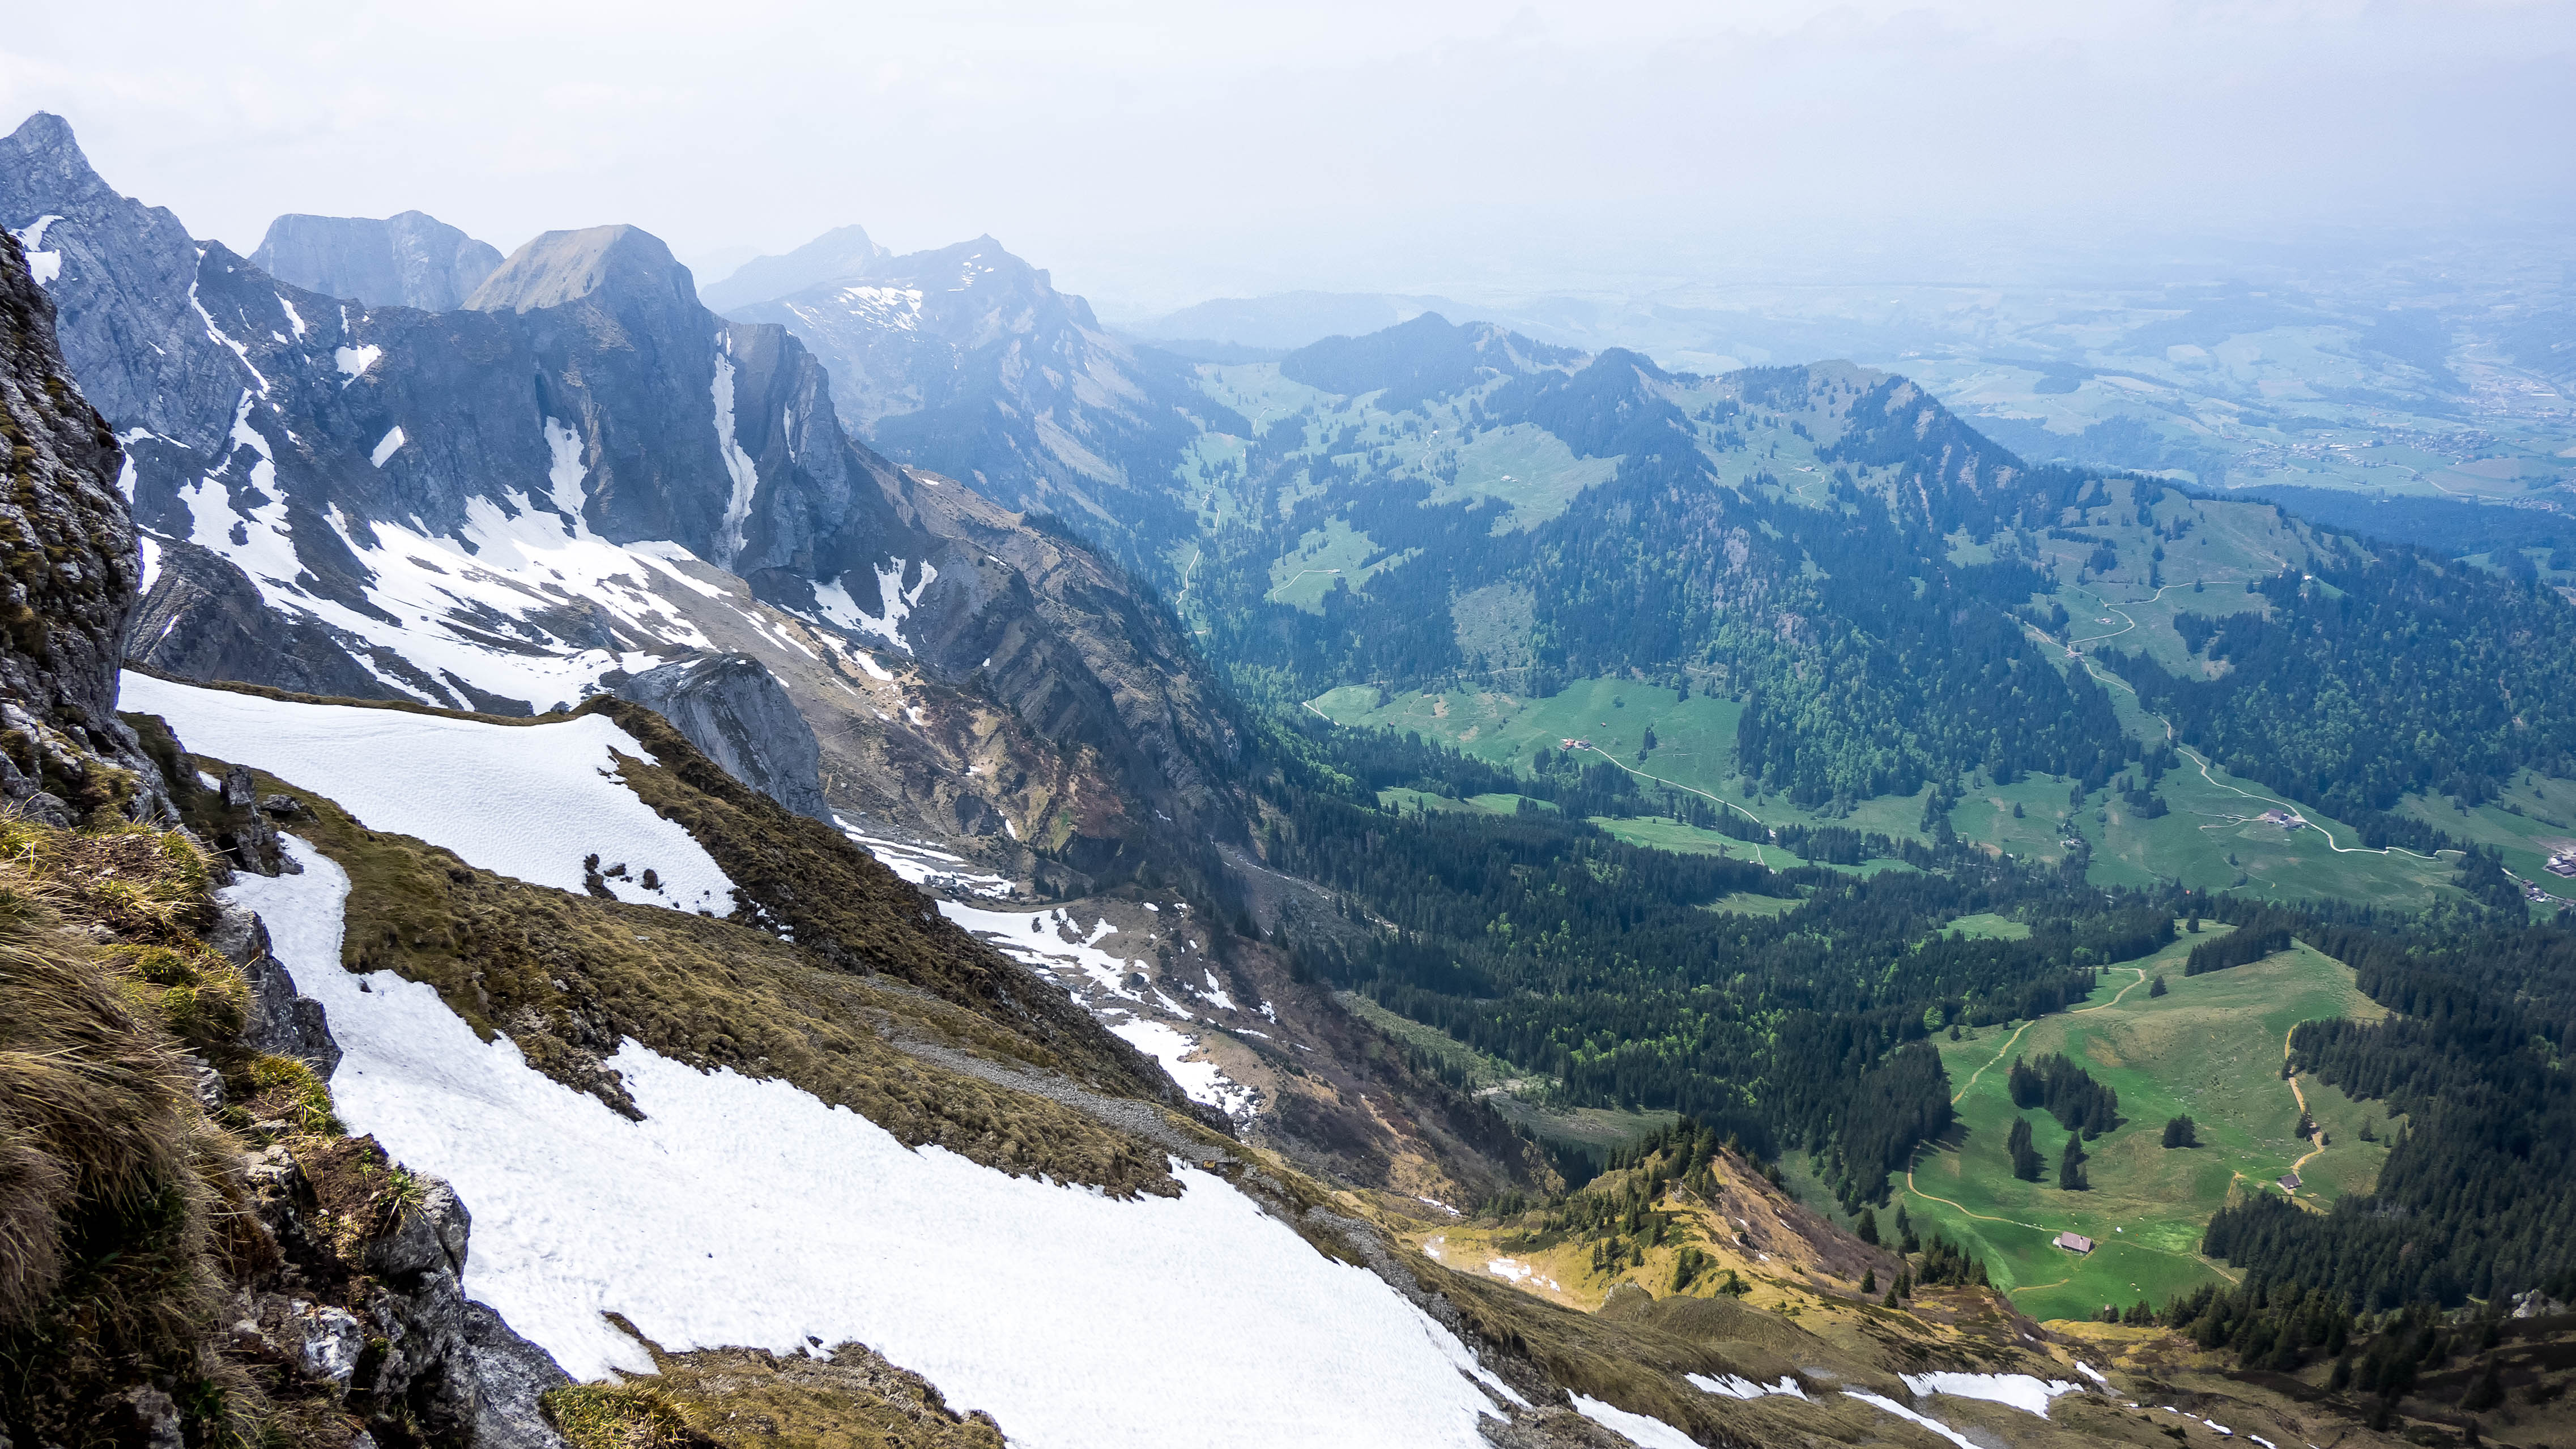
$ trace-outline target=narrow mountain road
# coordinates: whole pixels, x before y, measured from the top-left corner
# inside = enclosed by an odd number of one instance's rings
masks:
[[[1696,795],[1731,810],[1767,830],[1772,828],[1748,810],[1707,791],[1668,780],[1631,767],[1614,755],[1596,746],[1581,746],[1581,750],[1599,755],[1603,759],[1632,775]],[[1758,864],[1768,869],[1761,842],[1745,842],[1755,849]]]
[[[2035,1020],[2023,1023],[1999,1048],[1994,1057],[1978,1068],[1951,1099],[1953,1105],[1959,1102],[1982,1076],[1983,1072],[2002,1060],[2004,1056],[2030,1027],[2037,1024]],[[2102,1010],[2116,1005],[2130,992],[2147,981],[2147,973],[2143,968],[2130,967],[2137,979],[2122,988],[2111,1000],[2088,1007],[2074,1009],[2065,1014],[2070,1015]]]
[[[2082,1014],[2107,1009],[2117,1005],[2129,992],[2148,981],[2147,973],[2144,968],[2130,967],[2137,979],[2120,990],[2111,1000],[2091,1006],[2071,1010],[2067,1014]]]
[[[1907,1189],[1909,1193],[1928,1202],[1938,1203],[1952,1208],[1969,1218],[1983,1221],[1998,1222],[2042,1232],[2050,1232],[2045,1227],[2016,1220],[1977,1213],[1954,1201],[1922,1191],[1914,1182],[1913,1171],[1909,1166],[1907,1173]]]
[[[1960,1101],[1988,1068],[2002,1060],[2003,1056],[2036,1021],[2022,1024],[1998,1049],[1994,1057],[1979,1067],[1961,1087],[1951,1100],[1954,1106]]]
[[[2302,1117],[2307,1118],[2310,1114],[2297,1078],[2294,1074],[2286,1078]],[[2291,1165],[2290,1174],[2295,1176],[2311,1160],[2325,1149],[2320,1141]],[[2284,1059],[2286,1063],[2291,1053],[2290,1038],[2295,1032],[2295,1025],[2284,1037]],[[2319,1136],[2324,1135],[2320,1126]]]
[[[2209,785],[2260,803],[2275,805],[2298,814],[2308,827],[2317,831],[2332,852],[2339,854],[2400,854],[2430,862],[2451,851],[2427,855],[2392,846],[2377,848],[2339,846],[2330,830],[2307,817],[2307,808],[2286,800],[2261,795],[2216,780],[2211,773],[2211,762],[2191,747],[2180,744],[2170,719],[2145,709],[2140,700],[2139,711],[2162,727],[2165,740],[2195,765]],[[2099,669],[2089,656],[2077,655],[2090,677],[2100,683],[2129,693],[2137,700],[2136,689],[2126,681]],[[2074,652],[2074,645],[2093,640],[2059,641],[2023,620],[2024,629],[2044,643]]]

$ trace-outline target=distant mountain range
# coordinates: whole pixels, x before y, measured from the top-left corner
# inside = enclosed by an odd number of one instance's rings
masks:
[[[302,277],[364,295],[336,296],[279,278],[106,185],[58,117],[37,115],[0,143],[0,212],[41,234],[67,362],[117,430],[149,574],[134,655],[175,674],[519,714],[570,703],[673,659],[724,650],[758,655],[824,721],[822,781],[843,808],[931,838],[979,840],[1022,870],[1082,872],[1154,846],[1152,811],[1224,827],[1213,763],[1233,749],[1233,730],[1174,636],[1067,538],[1033,532],[953,484],[893,463],[843,430],[824,365],[782,327],[715,317],[661,242],[631,226],[547,233],[488,269],[489,248],[414,212],[386,221],[284,217],[261,250]]]

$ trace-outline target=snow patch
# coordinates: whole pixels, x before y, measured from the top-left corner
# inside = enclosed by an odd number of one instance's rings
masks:
[[[50,225],[63,218],[58,214],[47,214],[37,218],[26,228],[13,230],[25,253],[31,279],[40,286],[49,286],[59,278],[62,258],[60,251],[40,250],[43,238]]]
[[[586,499],[584,488],[586,469],[582,461],[583,447],[581,439],[553,416],[547,416],[543,423],[543,433],[550,455],[549,482],[551,500],[556,510],[571,519],[577,536],[586,535],[587,531],[583,518]]]
[[[2006,1404],[2046,1420],[2049,1402],[2057,1395],[2079,1391],[2079,1385],[2060,1381],[2044,1381],[2027,1374],[1982,1374],[1951,1372],[1936,1372],[1919,1375],[1899,1375],[1909,1392],[1919,1397],[1934,1393]]]
[[[382,347],[372,344],[357,347],[343,346],[335,347],[333,355],[337,369],[344,377],[343,388],[362,376],[382,355]]]
[[[1605,1402],[1577,1393],[1570,1396],[1573,1407],[1585,1417],[1623,1436],[1642,1449],[1699,1449],[1697,1442],[1680,1430],[1660,1419],[1623,1410]]]
[[[1490,1260],[1485,1266],[1487,1272],[1515,1284],[1534,1283],[1554,1291],[1562,1291],[1561,1286],[1554,1280],[1539,1274],[1533,1266],[1511,1258],[1503,1257]]]
[[[734,368],[729,357],[722,349],[716,358],[712,392],[718,443],[732,485],[719,544],[724,553],[719,562],[730,566],[746,545],[745,532],[759,482],[755,466],[736,438],[735,419]],[[728,344],[726,338],[719,337],[720,350]]]
[[[388,459],[406,443],[406,436],[402,426],[396,425],[376,444],[370,455],[371,464],[378,469],[383,468]]]
[[[305,336],[308,329],[300,314],[289,299],[280,293],[276,296],[291,327],[294,337],[299,340]]]
[[[1767,1396],[1793,1396],[1803,1399],[1807,1397],[1802,1388],[1793,1377],[1785,1375],[1777,1384],[1767,1385],[1735,1375],[1710,1376],[1693,1373],[1685,1375],[1686,1381],[1703,1392],[1748,1401]]]
[[[585,853],[630,865],[629,877],[605,882],[622,900],[689,910],[730,911],[733,885],[705,850],[677,824],[660,817],[617,778],[613,751],[650,761],[649,751],[607,718],[595,715],[555,724],[510,726],[384,709],[294,703],[175,683],[128,671],[120,682],[123,706],[163,715],[190,747],[231,763],[248,764],[334,800],[373,829],[411,835],[454,852],[469,864],[538,885],[583,892]],[[636,880],[649,866],[662,887],[649,893]]]
[[[910,885],[988,898],[1004,898],[1012,894],[1014,887],[1006,876],[970,870],[962,857],[923,845],[868,834],[835,817],[836,825],[853,841]]]
[[[1109,1026],[1108,1030],[1155,1059],[1192,1100],[1218,1108],[1237,1121],[1248,1121],[1258,1110],[1257,1094],[1251,1089],[1228,1079],[1214,1062],[1189,1060],[1190,1054],[1198,1049],[1198,1040],[1163,1022],[1133,1016]]]
[[[781,1081],[700,1072],[627,1041],[610,1061],[645,1118],[633,1122],[533,1071],[506,1036],[484,1043],[425,985],[378,972],[362,980],[340,965],[347,875],[300,839],[287,837],[302,875],[242,878],[225,896],[260,912],[299,989],[323,1003],[345,1055],[331,1083],[341,1116],[409,1167],[447,1177],[477,1217],[463,1286],[582,1379],[651,1371],[648,1355],[602,1316],[615,1311],[671,1350],[745,1344],[783,1353],[856,1338],[939,1386],[952,1407],[992,1412],[1015,1443],[1050,1449],[1207,1442],[1212,1425],[1230,1446],[1413,1445],[1481,1449],[1486,1376],[1460,1342],[1366,1271],[1328,1260],[1220,1178],[1176,1163],[1181,1197],[1129,1200],[991,1171],[935,1146],[909,1151],[881,1128]],[[959,1291],[958,1244],[975,1244],[975,1291]]]
[[[1980,1449],[1976,1444],[1958,1431],[1939,1421],[1930,1418],[1880,1395],[1861,1391],[1844,1390],[1845,1395],[1871,1405],[1883,1411],[1914,1423],[1960,1446],[1960,1449]]]
[[[883,638],[892,646],[911,654],[911,646],[900,636],[900,625],[938,574],[926,560],[920,566],[920,579],[910,591],[903,590],[900,583],[909,561],[897,557],[890,568],[879,566],[872,569],[885,612],[882,618],[870,616],[862,610],[838,578],[814,585],[819,612],[830,622],[842,628]]]
[[[869,286],[852,286],[837,295],[851,315],[880,326],[914,332],[919,326],[923,292],[916,288]]]
[[[197,282],[192,278],[188,293],[188,302],[200,317],[210,339],[232,351],[256,381],[258,395],[264,398],[269,394],[269,382],[250,361],[246,347],[233,339],[220,328],[199,299]]]

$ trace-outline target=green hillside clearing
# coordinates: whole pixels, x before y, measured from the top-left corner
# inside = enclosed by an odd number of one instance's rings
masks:
[[[2018,1026],[1993,1026],[1938,1043],[1957,1096],[1958,1124],[1940,1147],[1922,1152],[1909,1176],[1894,1179],[1897,1196],[1921,1226],[1969,1244],[2022,1310],[2042,1319],[2087,1316],[2109,1303],[2159,1302],[2226,1274],[2197,1254],[2206,1220],[2235,1192],[2280,1192],[2273,1180],[2298,1165],[2301,1202],[2322,1207],[2375,1183],[2390,1126],[2382,1110],[2308,1078],[2286,1083],[2279,1075],[2289,1030],[2299,1021],[2338,1017],[2373,1020],[2386,1012],[2356,991],[2350,970],[2301,944],[2248,966],[2186,979],[2182,963],[2191,946],[2227,928],[2211,924],[2146,960],[2111,969],[2087,1005]],[[2057,1188],[2055,1166],[2068,1132],[2043,1110],[2015,1111],[2006,1085],[2010,1060],[2061,1051],[2118,1093],[2123,1126],[2087,1145],[2089,1192]],[[2005,1145],[2014,1116],[2028,1117],[2048,1169],[2039,1184],[2014,1179]],[[2168,1150],[2160,1144],[2164,1122],[2183,1113],[2195,1118],[2201,1147]],[[2302,1096],[2329,1139],[2322,1151],[2294,1136]],[[2050,1245],[2062,1229],[2092,1237],[2098,1246],[2082,1257]],[[2169,994],[2151,998],[2147,981],[2161,973]],[[2364,1142],[2358,1132],[2366,1120],[2383,1142]]]

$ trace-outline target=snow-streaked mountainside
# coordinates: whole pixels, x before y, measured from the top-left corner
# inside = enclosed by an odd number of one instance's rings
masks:
[[[1330,1260],[1215,1175],[1180,1167],[1181,1195],[1121,1201],[1090,1189],[1006,1176],[934,1147],[909,1151],[878,1127],[784,1083],[696,1070],[628,1041],[609,1061],[643,1115],[635,1122],[532,1071],[507,1039],[484,1043],[426,987],[382,972],[362,980],[339,964],[344,872],[298,841],[303,874],[243,882],[232,895],[267,918],[280,956],[330,1013],[346,1056],[334,1081],[342,1113],[410,1165],[446,1176],[475,1208],[479,1227],[464,1284],[580,1377],[651,1371],[654,1360],[601,1316],[618,1312],[666,1351],[749,1343],[781,1352],[856,1339],[938,1383],[953,1406],[992,1412],[1014,1443],[1041,1446],[1188,1444],[1213,1432],[1234,1445],[1483,1445],[1475,1425],[1514,1396],[1448,1331],[1364,1270]]]
[[[1073,544],[877,454],[842,429],[825,367],[782,327],[717,318],[661,242],[629,226],[546,233],[500,262],[453,311],[369,302],[291,286],[101,181],[60,118],[39,114],[0,142],[0,222],[40,238],[69,363],[124,444],[123,490],[142,528],[148,584],[132,630],[134,657],[174,675],[518,715],[573,703],[679,659],[740,653],[778,676],[822,743],[814,813],[842,810],[884,834],[949,842],[1023,878],[1052,871],[1062,880],[1163,849],[1143,826],[1157,812],[1192,823],[1188,839],[1235,834],[1207,763],[1232,751],[1231,725],[1175,631]],[[355,255],[375,232],[304,220],[272,239],[318,280],[358,278]],[[719,699],[677,718],[718,759],[751,727]],[[429,219],[394,219],[378,239],[428,236]]]
[[[294,780],[335,799],[378,828],[402,832],[446,848],[473,865],[537,885],[580,892],[591,870],[627,866],[601,883],[620,900],[722,915],[734,909],[734,883],[684,828],[656,814],[618,776],[619,756],[652,762],[652,753],[608,719],[593,715],[560,722],[507,725],[381,708],[304,704],[184,685],[129,671],[123,677],[118,706],[184,722],[192,749]],[[658,883],[650,890],[640,883],[649,869]]]

